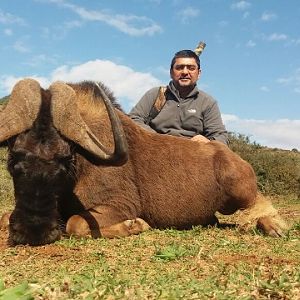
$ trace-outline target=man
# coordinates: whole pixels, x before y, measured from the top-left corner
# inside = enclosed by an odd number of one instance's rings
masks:
[[[211,140],[217,140],[223,143],[227,144],[228,140],[227,133],[222,121],[221,116],[217,102],[210,96],[197,88],[197,81],[201,75],[200,62],[198,55],[194,51],[188,50],[181,50],[175,54],[171,62],[170,71],[171,80],[164,93],[165,103],[160,112],[153,116],[150,112],[159,94],[160,88],[156,87],[149,90],[139,101],[129,114],[131,118],[145,129],[163,134],[167,134],[189,138],[198,142],[203,142],[207,143]]]

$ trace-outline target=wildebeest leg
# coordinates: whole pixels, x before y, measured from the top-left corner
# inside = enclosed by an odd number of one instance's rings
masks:
[[[151,228],[144,220],[140,218],[128,219],[121,222],[115,221],[115,224],[113,219],[115,214],[119,215],[113,208],[103,207],[98,207],[97,210],[92,209],[85,211],[79,215],[74,215],[67,220],[66,230],[67,234],[79,236],[91,236],[95,238],[100,237],[114,238],[115,237],[123,237],[135,234],[138,234]]]
[[[224,214],[231,214],[238,210],[241,210],[238,214],[238,225],[241,230],[245,231],[249,231],[255,227],[265,234],[274,237],[279,237],[284,235],[283,233],[288,227],[284,221],[280,216],[277,211],[274,207],[271,201],[259,193],[255,195],[245,193],[241,198],[236,197],[236,198],[228,200],[223,208],[218,211]],[[241,201],[239,202],[239,198]]]
[[[241,211],[239,218],[239,227],[243,230],[249,230],[255,226],[261,231],[265,234],[274,237],[280,237],[284,235],[284,232],[288,227],[284,220],[280,216],[277,211],[273,206],[270,200],[258,193],[255,199],[255,204]]]
[[[223,214],[231,214],[238,210],[241,210],[238,223],[240,228],[246,230],[256,227],[267,235],[277,237],[282,235],[287,226],[273,206],[270,200],[266,198],[257,192],[257,186],[256,177],[252,168],[244,161],[237,157],[232,157],[232,159],[227,161],[226,164],[220,164],[219,167],[218,180],[224,188],[225,191],[228,198],[222,203],[222,207],[218,210]]]
[[[9,219],[12,212],[7,212],[3,214],[0,219],[0,229],[8,229],[9,223]]]

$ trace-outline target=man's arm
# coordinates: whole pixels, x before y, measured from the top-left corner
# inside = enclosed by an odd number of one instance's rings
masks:
[[[139,101],[132,109],[129,114],[130,118],[136,122],[138,124],[145,129],[149,131],[155,132],[147,123],[150,111],[157,97],[159,89],[159,87],[157,87],[151,89],[143,95],[143,96]]]
[[[216,101],[213,101],[211,105],[205,110],[203,114],[204,120],[204,136],[208,138],[210,140],[216,140],[221,142],[225,144],[228,144],[228,135],[222,120],[220,111],[218,105]]]

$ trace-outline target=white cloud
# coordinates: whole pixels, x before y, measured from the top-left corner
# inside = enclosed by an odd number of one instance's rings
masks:
[[[29,77],[34,79],[38,81],[42,87],[47,88],[50,83],[50,82],[47,78],[33,74],[27,75],[21,77],[17,77],[9,75],[4,75],[0,77],[0,90],[1,94],[6,95],[10,94],[13,87],[18,81],[25,78],[25,77]]]
[[[26,62],[24,62],[24,65],[28,65],[32,67],[38,67],[45,64],[49,65],[49,64],[53,65],[57,63],[57,60],[55,56],[51,56],[43,54],[39,54],[34,56],[29,60]]]
[[[94,10],[87,10],[86,8],[69,3],[63,0],[49,0],[48,2],[57,4],[62,7],[66,8],[72,11],[78,15],[82,20],[87,21],[97,21],[105,23],[110,26],[111,26],[124,33],[133,36],[140,36],[147,35],[151,36],[158,33],[162,32],[162,28],[152,20],[149,18],[144,16],[128,15],[123,15],[114,13],[110,13],[106,11]]]
[[[154,3],[155,4],[160,4],[162,0],[149,0],[149,1]]]
[[[268,92],[271,90],[269,88],[265,86],[261,86],[260,89],[260,90],[264,92]]]
[[[0,23],[5,24],[13,24],[24,25],[26,24],[25,21],[21,18],[17,16],[13,15],[9,13],[3,12],[1,9],[0,12]]]
[[[291,42],[292,43],[296,45],[300,45],[300,39],[292,39]]]
[[[11,29],[7,28],[3,30],[4,34],[7,36],[12,36],[13,35],[13,31]]]
[[[107,85],[114,93],[118,97],[124,98],[129,101],[131,106],[137,102],[137,101],[147,89],[160,84],[159,80],[148,73],[137,72],[126,66],[122,65],[118,65],[111,61],[105,60],[96,60],[92,61],[89,61],[80,65],[71,67],[65,66],[58,68],[52,73],[51,77],[52,81],[59,80],[75,82],[82,80],[91,80],[100,81]]]
[[[295,70],[290,76],[278,78],[277,81],[279,83],[283,85],[291,87],[295,93],[300,93],[300,68],[299,68]]]
[[[247,11],[248,12],[244,12],[243,15],[243,19],[247,19],[250,15],[251,14]]]
[[[256,43],[254,41],[250,40],[246,43],[246,46],[252,48],[256,46]]]
[[[223,28],[228,26],[229,22],[225,20],[221,20],[223,21],[218,22],[218,25]]]
[[[13,49],[17,51],[18,52],[22,53],[26,53],[30,52],[30,50],[28,46],[26,46],[26,45],[23,41],[19,40],[20,41],[16,41],[13,45]]]
[[[300,95],[300,87],[296,87],[295,89],[294,87],[294,92],[297,93],[299,93]]]
[[[289,37],[285,34],[274,33],[267,37],[267,40],[272,41],[281,41],[289,39],[287,38]]]
[[[230,122],[238,121],[239,119],[236,115],[230,114],[222,114],[222,119],[226,125],[227,124]]]
[[[68,29],[79,28],[77,27],[82,27],[82,22],[81,22],[77,20],[72,20],[74,21],[68,21],[64,23],[64,27]]]
[[[263,120],[245,119],[241,119],[237,116],[233,115],[228,115],[224,114],[222,117],[228,131],[244,134],[250,137],[251,141],[254,141],[264,146],[270,147],[290,150],[295,148],[300,150],[300,141],[299,137],[300,127],[300,120],[278,119],[280,120]]]
[[[130,109],[148,89],[162,84],[159,80],[149,73],[137,72],[126,66],[122,65],[118,65],[111,61],[105,60],[96,60],[73,66],[62,66],[54,70],[49,77],[43,77],[27,75],[25,76],[36,78],[44,88],[48,87],[49,83],[58,80],[69,82],[77,82],[85,80],[101,81],[110,88],[118,99],[125,110]],[[0,80],[0,89],[8,95],[15,83],[21,79],[11,76],[3,76]]]
[[[261,19],[262,21],[267,22],[273,20],[277,18],[277,15],[274,13],[270,13],[264,12],[261,17]]]
[[[178,13],[178,15],[180,18],[182,23],[187,23],[193,18],[198,17],[200,10],[192,7],[187,7]]]
[[[64,39],[69,32],[70,31],[76,28],[78,28],[82,27],[84,23],[83,21],[74,20],[72,21],[67,21],[62,23],[64,24],[60,24],[55,26],[51,29],[49,27],[45,27],[41,28],[41,33],[42,37],[48,40],[49,39],[60,40]]]
[[[251,4],[250,2],[244,1],[240,1],[233,3],[231,6],[232,9],[239,10],[243,11],[244,10],[248,10],[246,9],[250,8]]]

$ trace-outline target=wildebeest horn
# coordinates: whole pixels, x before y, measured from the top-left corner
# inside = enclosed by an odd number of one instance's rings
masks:
[[[15,85],[13,89],[8,103],[4,110],[0,111],[0,142],[2,142],[17,134],[18,134],[30,128],[32,125],[38,114],[41,103],[41,88],[38,82],[35,80],[27,78],[20,81]]]
[[[98,139],[87,125],[80,115],[77,104],[75,91],[68,85],[62,82],[55,82],[49,87],[52,94],[52,113],[54,126],[60,131],[62,135],[73,141],[102,161],[107,164],[114,165],[120,165],[126,162],[128,155],[128,148],[126,139],[120,121],[115,112],[109,100],[106,95],[98,85],[96,85],[99,90],[106,107],[111,122],[111,126],[113,134],[115,147],[113,153],[110,153],[102,143]]]

